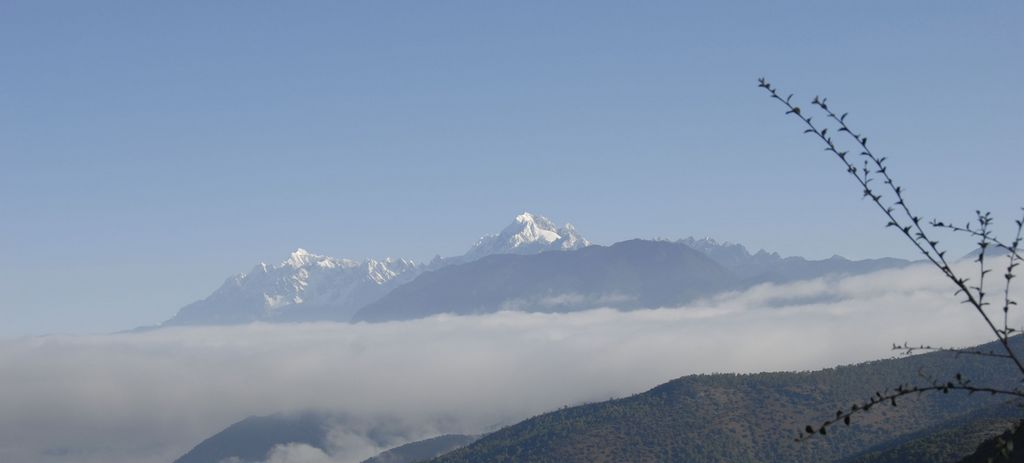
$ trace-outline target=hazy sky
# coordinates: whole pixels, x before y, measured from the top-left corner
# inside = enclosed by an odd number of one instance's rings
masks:
[[[62,2],[5,0],[0,5],[0,317],[0,336],[53,332],[97,332],[159,322],[259,260],[280,261],[295,247],[353,258],[395,256],[418,259],[462,253],[481,234],[497,231],[524,209],[572,223],[591,240],[604,244],[635,237],[706,235],[792,255],[909,256],[905,243],[879,227],[884,223],[831,158],[755,86],[762,74],[803,101],[825,93],[890,161],[923,216],[965,219],[977,208],[991,208],[1006,224],[1024,201],[1020,184],[1024,127],[1024,5],[1020,2],[708,2],[704,7],[681,2]]]

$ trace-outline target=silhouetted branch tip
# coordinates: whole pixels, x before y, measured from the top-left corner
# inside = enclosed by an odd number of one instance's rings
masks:
[[[848,159],[849,150],[842,149],[830,135],[830,127],[816,125],[808,114],[792,103],[793,95],[782,98],[776,88],[763,77],[758,79],[758,86],[765,89],[771,97],[786,107],[785,115],[792,115],[800,120],[806,134],[813,134],[823,143],[825,152],[833,153],[859,185],[863,198],[869,198],[887,219],[885,228],[894,228],[907,238],[918,252],[954,285],[954,295],[962,295],[964,303],[972,306],[1001,345],[1003,351],[938,347],[925,345],[893,344],[893,350],[901,351],[904,356],[920,352],[946,352],[961,355],[992,357],[1011,360],[1024,381],[1024,365],[1010,345],[1010,338],[1021,331],[1009,326],[1009,310],[1018,303],[1011,298],[1011,285],[1021,260],[1020,247],[1024,233],[1024,216],[1014,222],[1017,232],[1008,244],[1000,240],[989,230],[994,222],[990,212],[975,211],[977,229],[968,221],[963,227],[935,220],[929,222],[932,228],[967,234],[977,238],[977,254],[975,261],[978,265],[977,284],[968,285],[970,279],[959,275],[946,259],[947,250],[940,248],[940,241],[931,237],[921,224],[921,217],[913,213],[906,198],[906,189],[896,183],[890,175],[887,157],[876,155],[868,146],[868,137],[846,123],[848,113],[837,114],[831,110],[825,97],[815,96],[811,101],[811,107],[819,109],[834,126],[832,133],[845,133],[858,148],[864,164],[859,167]],[[909,394],[917,395],[938,391],[947,394],[951,391],[965,391],[970,395],[980,392],[1024,398],[1024,393],[1019,389],[1006,389],[976,386],[957,372],[954,381],[940,382],[919,371],[920,376],[930,381],[928,386],[900,385],[892,391],[879,391],[867,401],[853,404],[848,410],[839,409],[833,419],[827,420],[818,426],[807,425],[795,440],[801,441],[817,435],[826,435],[829,427],[840,422],[849,426],[853,415],[867,412],[876,405],[885,404],[895,407],[899,398]],[[997,327],[985,308],[990,305],[985,285],[987,275],[992,272],[987,254],[992,247],[1006,251],[1008,262],[1003,273],[1003,327]],[[891,204],[886,204],[883,193],[874,189],[872,184],[877,178],[886,186],[881,188],[892,194]]]

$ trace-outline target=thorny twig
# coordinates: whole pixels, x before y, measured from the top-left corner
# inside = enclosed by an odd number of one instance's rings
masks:
[[[854,415],[870,411],[874,406],[887,405],[896,407],[898,398],[913,394],[919,395],[930,392],[940,392],[947,394],[951,391],[964,391],[969,394],[982,393],[987,393],[991,395],[1001,395],[1024,398],[1024,391],[1017,389],[1004,389],[988,387],[975,386],[968,380],[958,373],[955,379],[944,383],[934,382],[927,386],[901,385],[894,389],[875,393],[872,397],[862,402],[855,403],[848,409],[841,409],[837,411],[834,418],[825,421],[818,426],[807,425],[804,429],[800,430],[796,441],[802,441],[817,435],[826,435],[828,428],[841,422],[849,426]]]
[[[897,351],[901,351],[901,356],[910,356],[919,351],[924,352],[944,352],[951,353],[958,357],[962,355],[969,355],[1002,358],[1010,358],[1007,354],[997,352],[993,350],[986,351],[975,349],[965,349],[944,347],[940,347],[925,345],[912,346],[907,343],[901,345],[893,344],[892,350]]]
[[[898,229],[928,261],[941,271],[956,287],[956,294],[963,294],[965,298],[962,302],[971,305],[983,319],[1002,346],[1005,353],[972,349],[959,349],[927,346],[893,345],[893,350],[902,350],[904,355],[910,355],[916,351],[940,351],[963,355],[974,355],[1010,359],[1024,377],[1024,365],[1009,344],[1010,337],[1020,330],[1009,328],[1009,308],[1018,304],[1010,298],[1010,289],[1016,267],[1024,260],[1019,253],[1024,227],[1024,218],[1016,221],[1017,231],[1014,241],[1007,245],[1000,241],[988,230],[993,221],[989,212],[976,211],[980,229],[973,229],[969,222],[964,228],[932,220],[932,227],[967,233],[979,239],[979,254],[975,260],[979,265],[979,276],[977,285],[968,286],[968,279],[958,276],[946,258],[946,251],[939,249],[939,241],[931,238],[921,225],[921,218],[912,212],[904,196],[904,189],[895,183],[889,174],[885,157],[877,156],[868,146],[866,136],[853,130],[846,122],[847,114],[838,115],[829,108],[826,98],[815,97],[811,103],[825,113],[837,126],[837,132],[844,132],[855,140],[864,159],[863,167],[856,167],[849,157],[849,152],[840,149],[824,127],[819,129],[799,107],[792,104],[792,93],[784,98],[766,79],[760,78],[759,86],[769,92],[772,98],[782,103],[787,108],[786,115],[791,114],[800,119],[807,128],[803,133],[812,133],[825,144],[825,150],[837,156],[862,189],[864,197],[870,198],[889,220],[886,226]],[[854,405],[848,410],[839,410],[834,418],[817,427],[807,426],[796,440],[803,440],[818,434],[825,435],[828,427],[841,421],[849,426],[852,415],[870,410],[875,405],[886,402],[896,407],[896,399],[906,395],[937,391],[947,392],[961,390],[969,393],[986,392],[995,395],[1008,395],[1024,398],[1022,389],[1004,389],[976,386],[971,384],[958,373],[955,380],[940,384],[934,380],[930,386],[916,386],[902,385],[892,391],[880,392],[867,401]],[[1009,260],[1004,276],[1003,328],[999,329],[986,311],[985,276],[992,270],[986,266],[986,249],[992,245],[1007,251]],[[896,198],[889,206],[883,200],[883,195],[872,189],[871,183],[880,178]]]
[[[792,94],[784,98],[777,92],[779,91],[763,78],[759,80],[759,86],[769,92],[771,97],[787,107],[786,115],[791,114],[798,118],[808,127],[804,132],[815,134],[825,145],[825,150],[837,156],[845,166],[847,172],[853,176],[863,189],[863,196],[871,199],[889,220],[886,226],[896,228],[911,241],[913,245],[957,287],[957,294],[963,293],[966,298],[963,302],[973,306],[1002,345],[1008,356],[1024,377],[1024,365],[1009,345],[1009,335],[1007,330],[1000,330],[984,310],[983,291],[981,285],[968,287],[968,279],[959,277],[945,258],[946,252],[938,248],[939,242],[930,238],[920,225],[921,218],[912,213],[903,195],[903,188],[895,184],[888,172],[884,157],[877,157],[867,146],[867,137],[854,131],[845,123],[846,113],[838,116],[828,108],[827,100],[815,97],[812,104],[823,110],[829,118],[839,124],[838,132],[845,132],[855,140],[862,150],[859,154],[865,158],[863,168],[858,168],[848,159],[849,151],[840,150],[828,133],[828,128],[818,129],[810,116],[805,116],[799,107],[792,104]],[[882,200],[883,196],[873,190],[870,184],[874,179],[871,174],[878,174],[895,195],[896,201],[891,205],[886,205]],[[895,216],[897,206],[909,218],[910,224],[906,224]],[[978,295],[970,290],[978,287]],[[980,253],[986,252],[983,246]],[[1012,274],[1012,268],[1007,271]]]

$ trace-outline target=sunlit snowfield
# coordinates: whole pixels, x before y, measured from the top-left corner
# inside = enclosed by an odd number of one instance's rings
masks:
[[[246,416],[305,409],[341,411],[360,416],[399,418],[412,440],[442,432],[479,432],[557,407],[636,393],[678,376],[696,373],[815,369],[891,356],[892,342],[968,345],[991,339],[974,310],[961,304],[933,267],[917,266],[840,279],[820,279],[778,286],[765,285],[683,307],[622,312],[606,308],[568,314],[509,312],[478,316],[438,316],[422,320],[376,324],[327,323],[176,328],[134,334],[35,337],[0,341],[0,462],[165,462],[175,459],[203,439]],[[380,451],[352,430],[336,430],[336,446],[327,453],[304,446],[282,447],[271,454],[271,461],[359,461]]]

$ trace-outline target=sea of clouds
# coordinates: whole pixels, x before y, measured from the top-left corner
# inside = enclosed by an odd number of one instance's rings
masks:
[[[993,339],[979,316],[952,294],[952,286],[933,268],[922,265],[845,278],[825,278],[783,285],[763,285],[677,308],[662,308],[621,312],[608,307],[563,315],[514,311],[478,316],[437,316],[421,320],[372,324],[321,323],[170,328],[138,333],[80,336],[63,335],[0,340],[0,462],[169,462],[204,439],[246,416],[301,410],[317,410],[401,420],[407,428],[406,439],[424,438],[442,432],[477,433],[558,407],[638,393],[676,377],[694,373],[808,370],[893,356],[892,343],[909,342],[966,346]],[[352,429],[335,429],[326,450],[298,444],[278,446],[267,457],[268,462],[358,461],[384,450]]]

